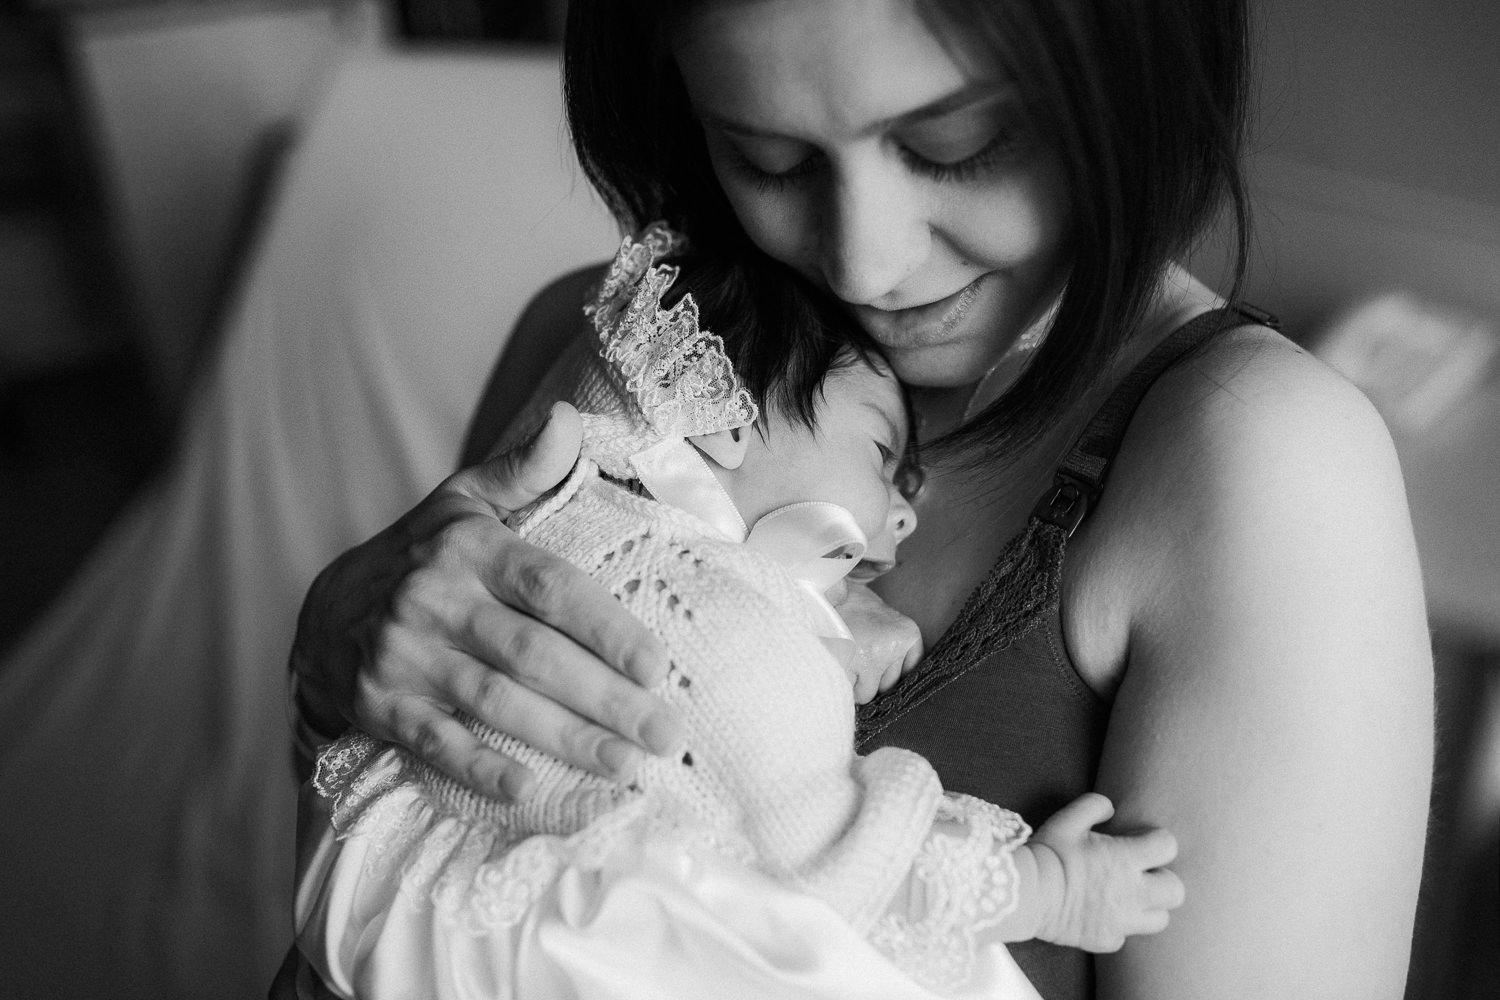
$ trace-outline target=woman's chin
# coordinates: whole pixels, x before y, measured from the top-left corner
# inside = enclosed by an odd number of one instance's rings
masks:
[[[888,347],[882,344],[882,350],[897,378],[908,387],[927,389],[953,389],[971,387],[981,379],[994,363],[985,355],[981,355],[969,345],[944,344],[909,347]]]

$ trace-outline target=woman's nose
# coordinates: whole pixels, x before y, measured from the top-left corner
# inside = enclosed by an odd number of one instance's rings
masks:
[[[860,165],[836,175],[820,233],[821,266],[830,289],[840,300],[857,305],[876,304],[920,267],[929,247],[930,235],[916,192],[891,170],[872,165]]]

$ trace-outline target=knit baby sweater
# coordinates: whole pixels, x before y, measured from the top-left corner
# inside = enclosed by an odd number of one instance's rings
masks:
[[[647,758],[628,788],[571,767],[469,718],[466,723],[484,742],[526,764],[537,777],[536,793],[520,804],[500,803],[472,793],[401,748],[354,733],[321,755],[313,785],[330,803],[337,837],[374,838],[382,843],[375,855],[400,871],[410,897],[471,928],[514,925],[563,868],[602,864],[618,844],[634,838],[673,837],[707,846],[826,901],[851,925],[923,982],[938,986],[965,980],[977,935],[1016,905],[1012,851],[1029,833],[1017,815],[964,796],[946,796],[926,759],[895,747],[858,758],[853,748],[854,713],[849,681],[811,629],[809,609],[795,581],[775,562],[725,538],[695,516],[641,496],[606,478],[584,459],[557,493],[520,520],[523,536],[585,569],[665,641],[672,666],[656,693],[683,713],[686,747],[676,759]],[[932,837],[935,822],[961,828],[957,837]]]

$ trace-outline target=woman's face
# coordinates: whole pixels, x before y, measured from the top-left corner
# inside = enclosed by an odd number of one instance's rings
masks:
[[[913,0],[713,0],[690,6],[672,31],[672,49],[705,135],[716,174],[748,235],[762,249],[847,303],[864,329],[879,343],[899,377],[913,385],[954,386],[975,382],[1051,306],[1062,288],[1067,203],[1057,162],[1029,134],[1015,86],[985,70],[982,56],[961,62],[935,37],[919,17]]]

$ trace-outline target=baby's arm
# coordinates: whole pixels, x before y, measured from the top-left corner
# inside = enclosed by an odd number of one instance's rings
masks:
[[[967,795],[947,795],[905,878],[868,934],[872,942],[919,982],[944,991],[965,991],[975,985],[971,978],[1010,961],[995,954],[1006,943],[1035,938],[1093,952],[1116,952],[1128,936],[1159,932],[1183,898],[1182,882],[1162,867],[1176,856],[1174,837],[1160,828],[1118,836],[1093,830],[1114,811],[1108,799],[1091,792],[1061,810],[1033,836],[1017,814]]]
[[[1122,835],[1106,834],[1093,829],[1113,816],[1113,805],[1103,795],[1088,793],[1059,811],[1025,844],[1015,850],[1018,905],[997,928],[1003,942],[1035,938],[1092,952],[1118,952],[1128,936],[1158,933],[1168,925],[1169,911],[1183,904],[1184,887],[1179,877],[1163,867],[1174,859],[1178,848],[1171,832],[1158,828]]]

